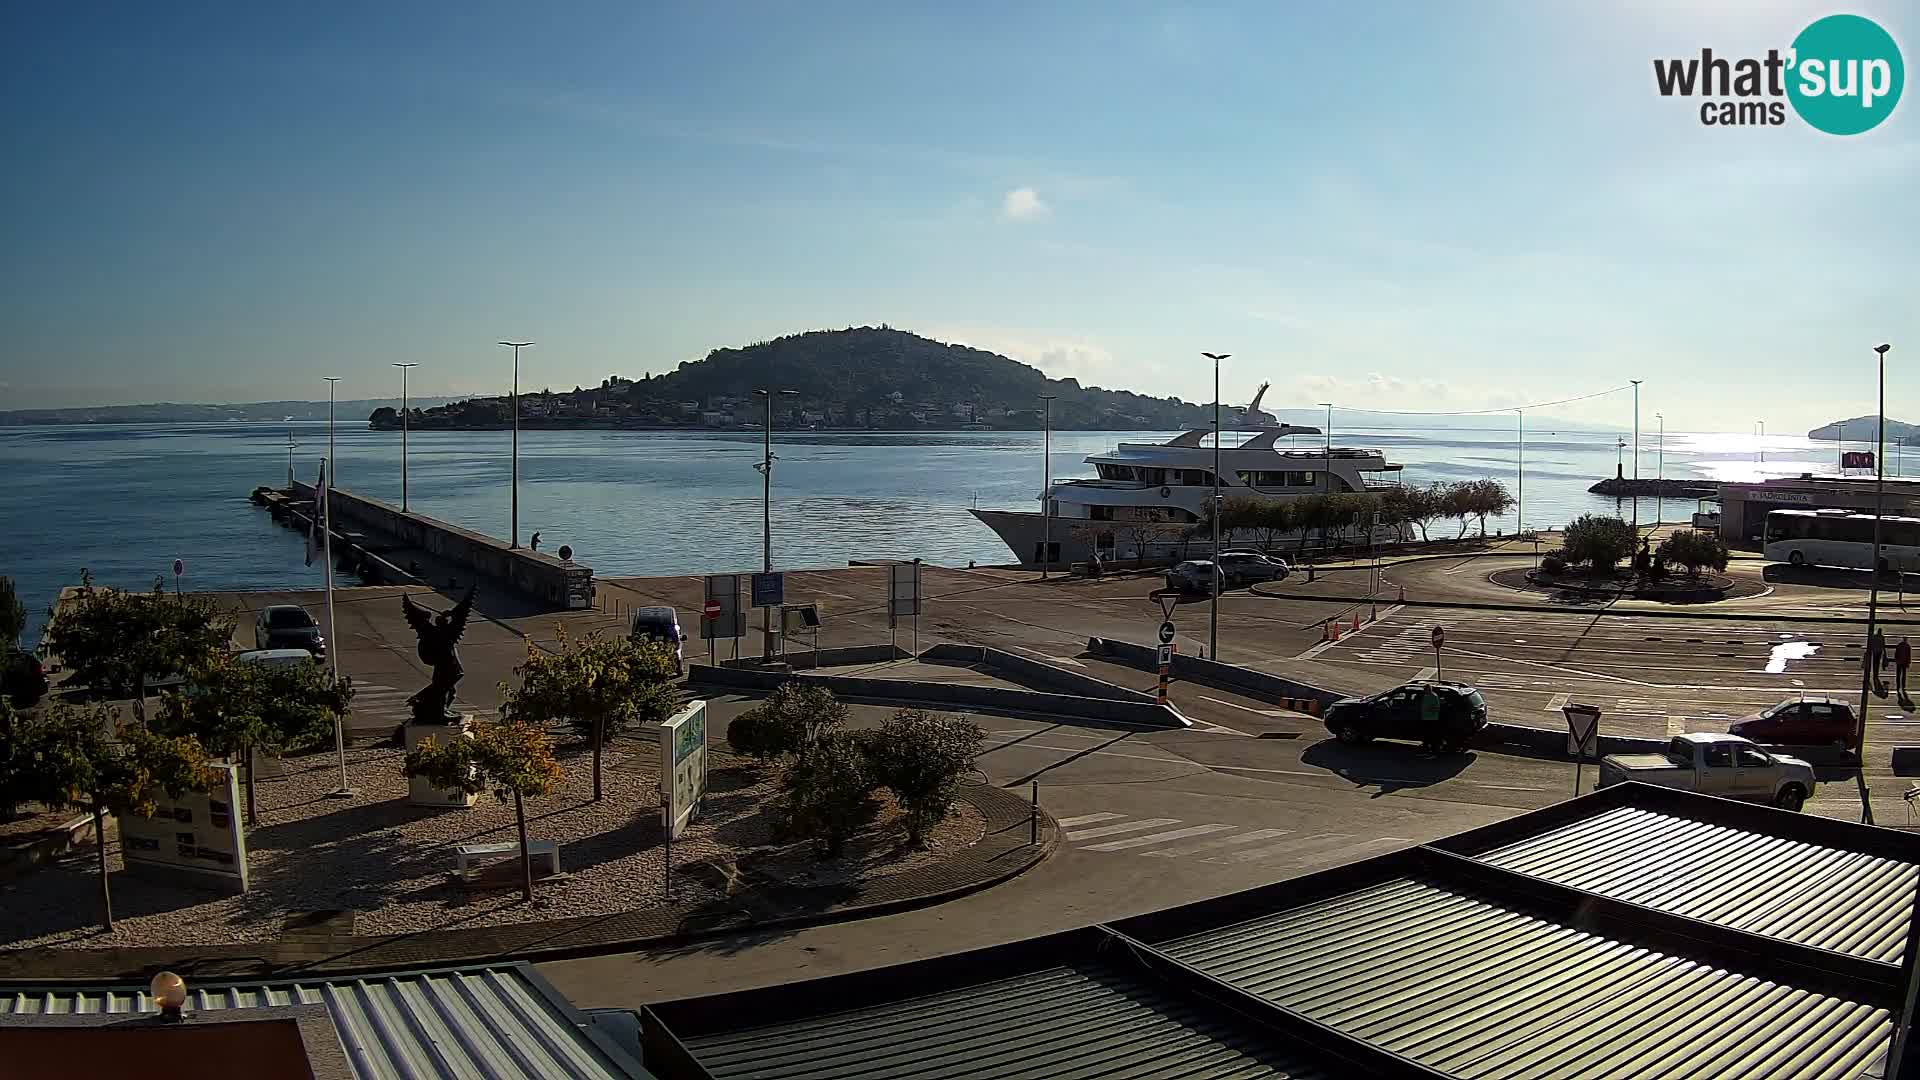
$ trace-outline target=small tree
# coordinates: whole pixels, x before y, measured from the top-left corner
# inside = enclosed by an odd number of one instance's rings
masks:
[[[489,790],[503,802],[511,795],[515,812],[523,875],[523,898],[530,904],[533,899],[533,879],[523,799],[549,794],[562,777],[562,770],[553,756],[551,742],[538,726],[505,718],[477,721],[469,733],[440,746],[429,736],[404,758],[403,771],[408,778],[423,777],[436,788],[458,789],[472,796]]]
[[[10,577],[0,575],[0,649],[17,645],[25,628],[26,612],[25,606],[18,598],[14,583]]]
[[[1329,495],[1322,493],[1301,495],[1291,501],[1294,521],[1300,530],[1296,556],[1296,562],[1304,557],[1305,548],[1312,532],[1328,528],[1334,513],[1334,506]]]
[[[1165,512],[1157,508],[1146,508],[1139,511],[1137,517],[1125,519],[1115,523],[1116,529],[1133,546],[1136,566],[1145,565],[1150,546],[1169,533]]]
[[[1608,572],[1633,552],[1635,545],[1634,529],[1628,523],[1617,517],[1586,514],[1569,524],[1565,530],[1564,545],[1568,560],[1588,564],[1595,572]]]
[[[1514,507],[1516,501],[1501,481],[1489,477],[1462,482],[1454,486],[1458,494],[1458,504],[1466,513],[1479,518],[1480,534],[1484,539],[1486,518],[1490,515],[1503,515]],[[1463,519],[1462,533],[1465,526]]]
[[[1396,485],[1382,492],[1380,502],[1383,522],[1392,524],[1407,523],[1415,525],[1420,531],[1423,543],[1428,540],[1428,524],[1443,513],[1440,499],[1434,489]]]
[[[136,719],[145,722],[144,699],[148,682],[157,677],[198,672],[227,650],[234,626],[207,597],[166,596],[157,582],[153,593],[143,594],[94,587],[90,572],[82,569],[80,593],[70,602],[55,609],[47,628],[46,640],[78,681],[114,694],[131,696]]]
[[[330,685],[326,674],[317,664],[305,663],[284,667],[240,662],[224,657],[202,670],[189,689],[166,696],[157,728],[169,734],[191,736],[208,751],[244,763],[247,825],[258,824],[255,779],[257,753],[285,754],[321,746],[349,713],[353,690],[349,677]]]
[[[874,806],[871,795],[874,783],[866,751],[867,740],[847,731],[825,732],[789,764],[782,778],[788,823],[795,832],[813,838],[820,853],[827,858],[838,854],[854,831],[873,816]]]
[[[825,735],[841,728],[851,716],[846,707],[825,687],[794,680],[775,687],[761,703],[734,721],[735,726],[747,720],[748,730],[745,752],[765,763],[789,756],[802,756]]]
[[[501,685],[501,716],[540,727],[556,720],[567,720],[589,741],[592,751],[593,799],[602,799],[602,750],[611,736],[632,723],[665,721],[678,705],[678,694],[670,684],[673,677],[673,655],[660,643],[594,634],[583,638],[570,638],[562,626],[558,633],[558,646],[552,653],[529,646],[526,660],[517,668],[521,686]]]
[[[114,927],[104,827],[105,815],[152,817],[162,791],[170,797],[211,790],[214,779],[203,748],[190,737],[174,737],[152,732],[141,726],[118,724],[116,711],[102,707],[78,708],[56,703],[41,716],[23,722],[10,747],[14,773],[28,779],[22,790],[33,800],[51,806],[70,806],[91,812],[96,832],[104,924],[109,933]]]
[[[0,694],[0,822],[11,820],[20,805],[30,799],[30,776],[24,769],[24,760],[15,750],[16,740],[24,735],[21,717],[8,698]]]
[[[901,806],[910,845],[922,846],[929,831],[946,817],[957,792],[959,779],[977,756],[986,733],[971,720],[904,709],[888,720],[868,743],[874,781],[890,790]]]
[[[1697,577],[1702,567],[1724,572],[1730,553],[1724,542],[1715,534],[1693,530],[1680,530],[1669,535],[1658,548],[1657,555],[1668,562],[1684,566],[1691,577]]]

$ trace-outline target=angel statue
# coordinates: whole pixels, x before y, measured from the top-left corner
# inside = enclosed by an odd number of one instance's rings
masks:
[[[409,698],[414,723],[441,724],[458,717],[452,707],[457,685],[464,673],[456,647],[466,625],[472,604],[474,589],[471,584],[465,596],[449,611],[436,614],[424,607],[414,604],[410,596],[402,595],[402,607],[407,621],[418,637],[418,657],[432,668],[432,682]]]

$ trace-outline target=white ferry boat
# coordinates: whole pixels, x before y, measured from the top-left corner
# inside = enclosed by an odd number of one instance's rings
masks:
[[[1039,498],[1051,498],[1051,506],[1036,511],[972,510],[972,514],[995,531],[1023,565],[1060,564],[1086,559],[1097,547],[1103,558],[1205,557],[1211,540],[1172,537],[1170,529],[1139,529],[1131,523],[1195,524],[1206,520],[1205,504],[1213,492],[1215,457],[1212,426],[1183,432],[1166,443],[1121,443],[1111,451],[1090,455],[1084,460],[1096,469],[1096,478],[1055,481]],[[1324,434],[1318,427],[1279,424],[1260,410],[1258,394],[1221,433],[1220,492],[1223,499],[1290,499],[1312,494],[1372,491],[1395,485],[1402,465],[1388,462],[1382,450],[1308,445],[1282,449],[1280,439]],[[1394,530],[1382,526],[1382,539],[1393,539]],[[1343,539],[1365,536],[1363,528]]]

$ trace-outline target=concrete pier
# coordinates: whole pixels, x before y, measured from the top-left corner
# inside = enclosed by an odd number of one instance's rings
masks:
[[[406,550],[419,551],[438,564],[455,567],[490,585],[501,587],[546,606],[570,611],[592,607],[594,587],[591,567],[525,548],[511,548],[507,542],[342,489],[330,489],[331,525],[336,537],[349,531],[367,534],[359,546],[387,561],[405,580]],[[314,494],[312,485],[296,482],[288,497],[311,504]]]

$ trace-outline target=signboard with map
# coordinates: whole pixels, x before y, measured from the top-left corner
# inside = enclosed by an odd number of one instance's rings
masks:
[[[237,767],[230,764],[212,764],[217,779],[209,794],[187,794],[177,799],[162,797],[152,818],[135,815],[116,817],[127,869],[244,893],[249,886]]]
[[[706,701],[694,701],[661,725],[659,740],[661,751],[660,769],[662,824],[670,839],[678,839],[696,812],[707,782],[706,751]]]

